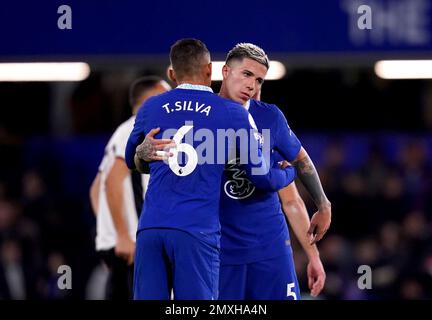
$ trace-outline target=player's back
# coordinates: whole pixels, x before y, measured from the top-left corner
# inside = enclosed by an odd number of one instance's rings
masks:
[[[138,230],[149,228],[173,228],[183,230],[213,244],[219,244],[219,206],[220,186],[224,165],[228,158],[229,152],[227,144],[223,143],[218,144],[218,130],[238,129],[240,121],[238,119],[247,119],[245,112],[240,105],[219,97],[211,92],[199,90],[183,89],[175,89],[148,100],[141,109],[137,119],[141,122],[145,133],[156,127],[161,127],[160,133],[155,138],[170,138],[174,136],[177,145],[178,155],[170,158],[169,163],[160,161],[150,162],[150,180],[139,225]]]

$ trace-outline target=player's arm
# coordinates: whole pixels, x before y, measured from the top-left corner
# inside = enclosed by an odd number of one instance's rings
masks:
[[[260,162],[258,165],[250,163],[245,164],[241,167],[246,171],[247,178],[258,188],[262,190],[271,191],[277,191],[285,187],[294,181],[296,177],[296,172],[294,167],[290,166],[283,169],[279,168],[272,168],[268,169],[267,164],[264,158],[260,152],[258,152],[258,158],[260,158]]]
[[[124,160],[118,157],[117,157],[110,171],[107,176],[105,183],[108,204],[112,217],[113,222],[117,233],[117,240],[115,250],[116,255],[127,260],[129,264],[133,263],[135,248],[135,244],[129,235],[127,223],[126,223],[123,203],[123,185],[125,180],[129,173],[129,170]]]
[[[312,198],[318,210],[312,217],[310,227],[308,233],[313,235],[313,243],[320,241],[330,226],[331,220],[331,204],[325,194],[317,171],[312,161],[304,148],[302,146],[295,160],[291,164],[297,168],[297,173],[300,180]]]
[[[160,128],[153,128],[145,137],[142,143],[137,147],[135,152],[134,159],[135,167],[137,171],[143,174],[150,174],[150,168],[149,163],[152,161],[162,161],[168,159],[168,157],[172,157],[173,153],[166,151],[162,151],[176,146],[172,139],[155,139],[154,137],[160,130]]]
[[[331,222],[331,203],[327,198],[322,187],[317,171],[312,161],[289,126],[283,113],[277,108],[277,117],[278,125],[277,134],[275,135],[277,150],[283,158],[289,161],[296,168],[297,175],[312,198],[318,210],[313,216],[311,220],[310,228],[308,232],[313,238],[312,242],[314,243],[320,240],[328,229]]]
[[[160,128],[153,128],[145,137],[144,141],[136,148],[136,158],[145,162],[165,160],[169,157],[173,156],[173,154],[167,151],[163,151],[176,146],[172,139],[155,139],[154,137],[160,130]],[[135,164],[138,162],[135,160]]]
[[[162,151],[176,146],[172,139],[155,139],[154,137],[160,130],[160,128],[153,128],[145,137],[143,142],[137,146],[136,151],[134,156],[134,160],[135,166],[137,171],[144,174],[149,174],[150,172],[149,162],[154,161],[158,161],[165,160],[169,157],[173,156],[173,154],[167,151]]]
[[[248,164],[245,164],[243,167],[252,183],[258,188],[271,191],[276,191],[284,187],[290,183],[295,179],[295,169],[291,167],[285,169],[275,168],[267,169],[267,165],[259,147],[256,145],[246,156]],[[143,142],[137,149],[134,159],[135,163],[135,168],[142,173],[148,173],[148,161],[163,160],[172,156],[172,153],[165,152],[164,155],[157,155],[156,152],[175,146],[174,140],[166,139],[157,139],[153,138],[155,130],[159,131],[158,127],[157,129],[152,129]],[[252,164],[250,153],[255,153],[256,164]],[[260,174],[255,174],[253,168],[260,172]]]
[[[130,134],[126,145],[125,152],[125,160],[127,167],[131,170],[135,170],[136,168],[134,159],[135,157],[136,148],[142,143],[145,137],[145,133],[144,120],[145,115],[144,113],[146,109],[144,105],[139,110],[135,119],[134,126]]]
[[[294,182],[278,192],[281,202],[283,210],[289,222],[289,223],[307,256],[309,261],[307,266],[308,286],[311,291],[311,296],[315,297],[320,293],[324,286],[326,275],[319,254],[316,244],[311,244],[310,239],[307,232],[310,224],[309,216],[304,203],[300,196]]]
[[[240,108],[230,109],[237,130],[242,130],[246,129],[248,133],[246,136],[248,140],[247,143],[248,148],[237,148],[236,153],[240,155],[240,162],[250,181],[259,189],[271,191],[276,191],[284,187],[293,182],[296,176],[295,168],[290,166],[285,168],[273,167],[274,168],[269,168],[270,154],[263,154],[261,146],[254,133],[252,132],[257,131],[257,128],[252,126],[254,124],[248,112],[242,107]],[[237,142],[236,146],[242,146],[242,142]],[[244,159],[248,159],[245,163]]]
[[[99,200],[100,180],[100,172],[98,172],[96,176],[91,185],[89,194],[90,198],[90,202],[91,204],[92,210],[95,216],[97,216],[99,207]]]
[[[131,170],[135,170],[136,168],[135,162],[134,160],[136,147],[142,142],[143,138],[142,133],[138,133],[135,129],[135,126],[134,129],[129,137],[126,147],[125,152],[125,159],[127,167]]]

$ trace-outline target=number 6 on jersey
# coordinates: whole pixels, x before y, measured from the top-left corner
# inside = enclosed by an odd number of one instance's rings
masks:
[[[168,159],[168,163],[170,168],[176,175],[181,176],[186,176],[193,172],[197,165],[198,161],[198,157],[196,152],[194,148],[190,145],[186,143],[180,143],[183,138],[193,127],[192,125],[183,125],[177,132],[174,136],[173,139],[177,146],[169,149],[169,151],[174,155]],[[180,166],[178,162],[178,152],[184,152],[187,156],[187,162],[185,166]]]

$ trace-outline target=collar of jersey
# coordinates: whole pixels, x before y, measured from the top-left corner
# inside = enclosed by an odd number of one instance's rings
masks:
[[[179,85],[175,88],[180,89],[196,90],[212,92],[213,94],[213,90],[210,87],[202,85],[197,85],[185,83]]]
[[[247,109],[245,110],[249,110],[250,106],[250,101],[252,100],[248,100],[244,105],[244,107]]]

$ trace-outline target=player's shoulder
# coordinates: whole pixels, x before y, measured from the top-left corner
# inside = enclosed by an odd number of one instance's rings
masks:
[[[197,90],[187,90],[194,94],[198,94],[203,98],[207,100],[207,103],[212,104],[223,105],[230,108],[238,106],[240,106],[241,105],[237,103],[232,100],[222,97],[219,95],[211,91]]]
[[[134,124],[135,120],[135,116],[131,116],[131,117],[119,125],[115,131],[114,134],[121,134],[125,133],[130,134],[130,131],[132,131]]]
[[[224,104],[227,109],[228,107],[228,112],[234,113],[237,114],[247,114],[247,110],[239,103],[232,100],[217,96],[220,101]]]
[[[256,101],[258,100],[251,99],[250,102],[250,106],[254,105],[260,109],[258,110],[263,110],[273,114],[278,115],[282,113],[282,112],[279,107],[275,104],[272,104],[261,101]]]

